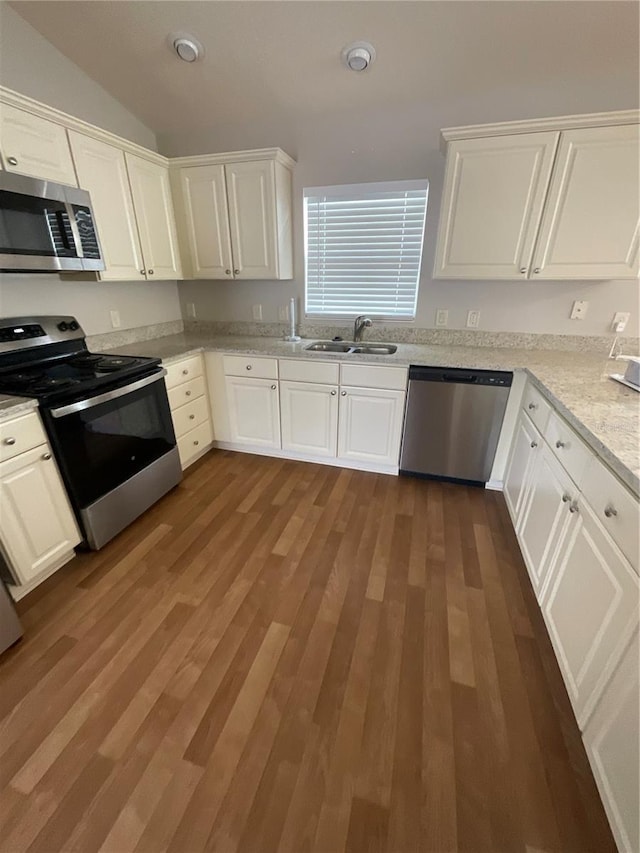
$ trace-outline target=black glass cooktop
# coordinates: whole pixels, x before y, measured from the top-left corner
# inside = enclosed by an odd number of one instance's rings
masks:
[[[113,355],[107,356],[85,352],[67,358],[21,365],[9,371],[0,373],[0,393],[31,397],[47,402],[71,394],[75,397],[83,393],[91,393],[105,385],[122,384],[139,373],[145,372],[160,363],[159,359],[154,358]]]

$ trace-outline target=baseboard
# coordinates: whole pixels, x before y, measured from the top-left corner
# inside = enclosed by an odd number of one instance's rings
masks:
[[[398,466],[379,465],[353,460],[344,460],[334,457],[317,457],[293,453],[280,449],[240,444],[232,442],[220,441],[214,441],[212,446],[219,449],[270,457],[292,460],[343,468],[397,476],[399,472]]]
[[[485,488],[489,490],[498,491],[503,491],[503,485],[504,487],[503,481],[491,479],[485,484]]]

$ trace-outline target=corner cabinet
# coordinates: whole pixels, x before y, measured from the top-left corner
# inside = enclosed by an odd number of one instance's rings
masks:
[[[177,202],[179,225],[184,257],[189,266],[188,277],[207,279],[268,280],[289,279],[293,277],[292,254],[292,217],[291,172],[294,162],[277,148],[263,152],[242,152],[237,161],[230,155],[196,158],[177,158],[172,164],[172,180]],[[194,165],[179,165],[185,161]],[[226,156],[229,162],[220,162]],[[257,159],[249,159],[253,153]]]
[[[563,128],[563,119],[513,123],[508,125],[457,129],[442,131],[447,142],[447,162],[434,269],[434,278],[531,280],[542,279],[629,279],[638,278],[640,225],[640,124],[616,113],[599,117],[573,117],[569,128]],[[555,127],[547,132],[526,132],[538,126]],[[506,129],[519,125],[517,133],[506,133]],[[628,123],[615,125],[616,116]],[[577,127],[581,118],[588,126]]]

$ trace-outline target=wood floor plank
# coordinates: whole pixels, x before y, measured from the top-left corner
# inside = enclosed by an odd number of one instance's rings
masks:
[[[304,853],[450,853],[454,851],[604,853],[615,849],[566,691],[501,495],[467,487],[214,450],[190,468],[181,484],[99,553],[82,553],[19,604],[28,636],[0,660],[0,850],[41,853],[202,853]]]

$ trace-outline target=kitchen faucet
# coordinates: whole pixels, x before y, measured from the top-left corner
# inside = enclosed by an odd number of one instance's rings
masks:
[[[356,317],[354,324],[354,328],[353,339],[355,343],[361,341],[363,332],[365,328],[369,328],[373,325],[372,320],[364,315],[360,315]]]

